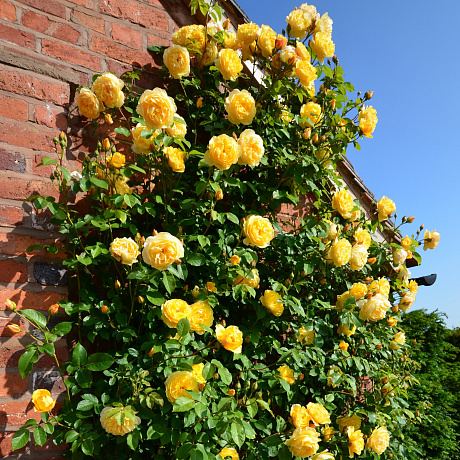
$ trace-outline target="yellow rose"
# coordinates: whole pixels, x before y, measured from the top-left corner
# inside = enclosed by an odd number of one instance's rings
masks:
[[[353,426],[348,426],[346,431],[348,436],[349,454],[350,458],[354,458],[354,454],[360,455],[364,447],[364,440],[362,432],[359,430],[355,430]]]
[[[237,163],[241,153],[240,147],[235,139],[225,134],[222,134],[218,136],[213,136],[209,142],[208,149],[205,154],[204,157],[205,162],[210,166],[215,166],[221,170],[228,170],[232,165]]]
[[[390,342],[390,348],[394,350],[401,348],[400,345],[403,345],[405,342],[405,333],[402,331],[400,331],[393,336],[393,340],[394,341]]]
[[[237,35],[237,39],[247,44],[251,43],[259,37],[260,29],[258,25],[252,22],[248,23],[238,24]]]
[[[138,244],[131,238],[115,238],[111,244],[109,250],[112,255],[115,259],[119,261],[123,264],[131,266],[133,263],[137,262],[137,258],[140,253]]]
[[[364,267],[367,261],[368,257],[368,253],[366,247],[358,244],[352,247],[350,262],[350,266],[351,270],[355,271],[360,270]]]
[[[205,51],[202,56],[201,61],[201,65],[206,66],[210,66],[214,63],[218,56],[218,49],[217,42],[214,40],[210,40],[212,41],[207,41]]]
[[[174,118],[178,120],[173,120],[173,125],[167,128],[166,127],[166,132],[169,136],[174,137],[185,137],[185,136],[187,132],[187,126],[184,119],[180,116],[176,114]]]
[[[163,61],[165,65],[168,69],[172,78],[179,79],[184,76],[188,76],[190,73],[190,55],[188,49],[180,45],[173,45],[165,49],[163,56]]]
[[[377,202],[378,212],[378,217],[379,221],[382,221],[387,219],[392,213],[396,212],[396,206],[394,202],[390,199],[385,196],[384,196]]]
[[[308,427],[311,420],[311,417],[305,407],[298,404],[294,404],[291,408],[290,415],[292,419],[292,422],[296,428],[304,428]]]
[[[200,363],[198,364],[192,365],[192,373],[195,378],[199,384],[206,384],[206,379],[203,377],[202,372],[204,368],[204,363]]]
[[[167,95],[166,91],[160,88],[154,88],[156,89],[144,91],[139,100],[137,108],[138,113],[144,118],[146,127],[149,129],[155,130],[170,127],[173,123],[177,108],[173,99]]]
[[[258,40],[258,45],[262,51],[262,55],[266,58],[269,58],[273,53],[275,47],[275,43],[277,38],[277,33],[267,25],[262,25],[261,27],[260,34]]]
[[[118,152],[116,152],[111,155],[107,156],[106,160],[108,165],[118,169],[124,167],[126,159],[125,160],[125,155],[122,154]]]
[[[243,225],[243,230],[245,237],[243,243],[250,246],[254,246],[260,248],[264,248],[269,246],[271,241],[274,237],[274,230],[272,225],[270,221],[266,218],[260,216],[254,215],[245,218]]]
[[[344,239],[339,239],[338,241],[334,242],[332,246],[331,251],[332,260],[335,266],[338,267],[342,266],[348,263],[351,257],[352,253],[352,247],[348,240]]]
[[[312,21],[312,16],[301,9],[296,9],[289,14],[286,18],[286,21],[290,27],[289,36],[301,39],[305,38],[307,34],[307,30],[310,26]]]
[[[345,429],[350,426],[354,428],[354,430],[359,430],[361,426],[361,418],[359,417],[355,414],[351,415],[353,416],[342,416],[337,418],[337,422],[339,429],[339,431],[343,431]]]
[[[297,41],[295,51],[301,60],[310,62],[310,54],[308,50],[302,42]]]
[[[224,460],[226,460],[227,457],[231,457],[231,460],[239,460],[239,456],[237,452],[234,448],[230,448],[226,447],[221,450],[218,455]]]
[[[298,338],[299,342],[303,345],[309,345],[313,344],[315,336],[315,331],[313,330],[307,330],[303,327],[300,327],[298,333]]]
[[[172,373],[171,373],[165,382],[166,392],[166,396],[168,400],[171,404],[174,404],[175,400],[180,397],[186,397],[192,399],[192,398],[187,392],[187,390],[197,392],[199,391],[198,383],[196,379],[192,373],[188,371],[177,371]]]
[[[334,193],[332,200],[332,207],[339,212],[344,219],[349,219],[351,216],[351,212],[354,206],[353,198],[350,192],[346,189],[342,189]]]
[[[315,34],[313,41],[312,39],[309,44],[311,48],[316,55],[318,60],[323,63],[325,57],[332,57],[335,52],[335,45],[330,36],[327,32],[319,32]]]
[[[172,42],[177,45],[187,47],[191,55],[195,55],[198,51],[200,54],[204,52],[206,41],[206,34],[204,25],[198,25],[195,24],[182,27],[176,32],[172,35]]]
[[[415,280],[411,280],[408,285],[409,289],[410,292],[415,295],[417,293],[418,289],[418,285],[416,281]]]
[[[233,265],[237,265],[239,264],[241,260],[239,256],[238,255],[234,255],[230,257],[229,262]]]
[[[407,268],[405,265],[401,265],[397,271],[397,279],[401,280],[403,284],[407,284],[410,277],[411,276],[411,272]]]
[[[320,436],[314,428],[307,427],[305,428],[296,428],[289,439],[284,442],[289,448],[293,455],[300,458],[304,458],[309,457],[315,454],[319,448]]]
[[[393,317],[389,317],[391,318],[388,318],[387,323],[390,327],[392,327],[396,325],[397,323],[397,319]]]
[[[407,251],[409,250],[412,244],[412,239],[408,236],[407,236],[401,240],[401,246]]]
[[[334,387],[338,386],[334,383],[334,377],[337,375],[341,376],[343,374],[341,370],[335,366],[333,366],[328,370],[327,377],[327,385],[330,386]]]
[[[309,402],[306,407],[307,411],[312,419],[313,423],[318,426],[322,424],[327,424],[331,423],[330,419],[330,415],[326,408],[322,404]]]
[[[100,414],[100,422],[102,427],[107,433],[119,436],[122,436],[134,430],[135,427],[141,423],[141,418],[134,416],[135,420],[133,421],[125,415],[122,425],[121,423],[120,425],[116,418],[116,414],[119,412],[124,412],[125,408],[119,408],[121,409],[109,417],[107,417],[108,413],[114,409],[119,409],[115,407],[105,407]]]
[[[140,123],[138,123],[135,128],[131,128],[131,133],[133,140],[133,144],[132,149],[135,153],[142,154],[148,154],[151,150],[151,148],[155,149],[154,139],[158,136],[159,132],[153,132],[152,136],[147,139],[141,135],[144,130],[150,131],[145,126]]]
[[[295,382],[294,371],[289,366],[285,365],[281,366],[277,369],[280,373],[279,377],[284,380],[290,385],[294,384]]]
[[[336,224],[331,221],[327,219],[323,219],[325,220],[323,221],[327,223],[329,227],[328,234],[325,240],[332,241],[337,237],[339,232],[338,227]]]
[[[232,49],[236,51],[237,50],[241,48],[241,43],[237,38],[237,34],[235,33],[226,31],[224,35],[224,44],[225,48]]]
[[[161,232],[153,236],[148,237],[145,241],[142,256],[145,263],[161,271],[166,270],[167,267],[184,256],[184,249],[181,241],[172,235],[166,232]]]
[[[377,294],[372,297],[366,301],[359,314],[359,318],[363,320],[368,320],[374,322],[380,320],[384,318],[386,313],[391,307],[391,305],[388,298],[381,294]]]
[[[264,294],[260,298],[262,305],[268,309],[274,316],[279,317],[283,313],[284,309],[283,304],[281,300],[282,299],[281,295],[276,292],[272,290],[265,290]]]
[[[327,148],[328,149],[320,149],[315,152],[315,155],[318,160],[324,168],[328,168],[332,165],[331,158],[332,151],[331,150]]]
[[[372,239],[370,233],[365,229],[358,229],[354,234],[354,238],[357,243],[362,245],[367,249],[370,247]]]
[[[319,123],[322,117],[321,106],[313,102],[308,102],[307,104],[303,104],[300,110],[300,114],[302,118],[305,118],[311,122],[306,121],[299,124],[303,128],[314,126]]]
[[[227,80],[235,81],[238,77],[243,68],[241,61],[236,51],[231,49],[222,49],[219,53],[217,58],[214,62],[215,65],[221,73],[223,78]]]
[[[123,176],[118,176],[116,179],[114,184],[116,193],[123,195],[128,194],[132,194],[132,191],[127,182],[128,182],[128,178],[127,178]]]
[[[333,454],[332,454],[326,450],[322,452],[315,455],[310,459],[312,460],[334,460],[334,458]]]
[[[354,297],[357,301],[358,300],[364,297],[367,293],[367,286],[363,283],[354,283],[350,289],[350,295]]]
[[[325,13],[317,22],[315,27],[314,34],[316,34],[320,32],[325,33],[326,33],[330,36],[332,33],[332,26],[333,22],[331,18],[328,15],[328,13]]]
[[[367,441],[366,445],[366,449],[370,449],[379,455],[380,455],[387,449],[389,445],[390,439],[389,433],[386,427],[376,427],[372,432]]]
[[[317,76],[316,72],[316,68],[308,61],[300,60],[296,62],[295,69],[295,73],[301,84],[305,88],[310,88]]]
[[[169,146],[171,147],[165,147],[163,151],[164,155],[168,158],[168,165],[171,167],[172,171],[181,173],[185,171],[185,165],[184,160],[186,153],[181,150],[177,148]]]
[[[226,97],[224,104],[225,109],[228,115],[228,120],[232,123],[236,125],[242,124],[247,125],[251,124],[255,116],[256,112],[255,101],[251,94],[246,90],[241,90],[235,89]]]
[[[283,63],[288,64],[292,66],[299,60],[299,56],[296,53],[296,51],[294,47],[290,45],[287,45],[282,48],[280,52],[279,57]]]
[[[258,166],[263,155],[265,151],[262,138],[251,129],[245,129],[240,135],[238,140],[238,144],[240,148],[241,154],[238,160],[238,164],[243,165]]]
[[[440,238],[440,234],[434,230],[431,232],[427,230],[425,230],[424,239],[424,246],[423,248],[425,252],[428,249],[435,249],[437,246],[439,242]]]
[[[339,348],[343,351],[347,351],[347,350],[349,346],[349,344],[344,341],[341,341],[339,344]]]
[[[351,295],[350,291],[347,291],[342,294],[338,295],[337,298],[336,305],[335,303],[336,308],[340,310],[344,305],[347,299],[348,299],[352,296]]]
[[[32,402],[34,405],[34,412],[47,412],[51,411],[54,407],[56,402],[51,396],[51,394],[48,390],[44,389],[38,389],[33,392],[32,397]]]
[[[97,77],[93,84],[92,88],[94,92],[97,96],[103,103],[107,107],[112,108],[117,107],[121,107],[124,102],[124,94],[122,91],[123,85],[124,87],[124,82],[117,77],[113,73],[106,72],[101,75]]]
[[[404,263],[407,257],[407,253],[404,249],[400,248],[396,250],[392,253],[393,263],[395,266],[400,265]]]
[[[380,294],[386,297],[388,297],[390,292],[390,284],[388,280],[384,278],[379,278],[379,279],[372,282],[368,287],[368,293],[372,294],[372,295],[376,294]]]
[[[190,317],[192,310],[191,306],[183,300],[179,299],[172,299],[167,301],[162,305],[161,310],[161,318],[168,327],[173,328],[177,328],[178,323],[181,319]]]
[[[237,326],[229,326],[225,328],[221,325],[219,323],[216,327],[216,335],[217,339],[222,345],[225,349],[234,353],[241,353],[242,349],[243,337],[242,333]]]
[[[322,431],[324,441],[330,441],[334,436],[335,432],[333,427],[323,427],[321,433]],[[325,452],[327,452],[326,450]]]
[[[95,119],[99,117],[100,113],[104,110],[104,106],[100,99],[90,90],[86,88],[82,88],[79,93],[77,97],[77,101],[79,110],[82,115],[88,118]]]
[[[353,325],[352,329],[349,329],[349,325],[346,323],[340,325],[337,330],[337,333],[340,334],[346,335],[348,337],[352,336],[355,332],[356,331],[356,327],[357,326]]]
[[[369,138],[373,138],[372,133],[375,129],[378,119],[376,115],[376,110],[371,106],[367,107],[363,106],[359,113],[359,127],[364,136]]]
[[[253,277],[252,278],[246,277],[241,276],[243,275],[238,275],[235,280],[233,284],[233,286],[235,286],[239,284],[247,285],[255,289],[259,287],[260,280],[259,273],[257,269],[252,269],[251,272]]]
[[[201,325],[201,324],[208,327],[212,326],[214,318],[213,315],[213,311],[208,302],[209,301],[197,301],[191,305],[191,312],[189,318],[192,332],[196,332],[197,334],[202,335],[206,332]]]

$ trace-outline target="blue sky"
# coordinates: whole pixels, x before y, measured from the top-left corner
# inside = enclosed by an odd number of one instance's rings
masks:
[[[460,43],[460,0],[445,0],[435,3],[424,0],[392,2],[353,0],[319,0],[313,3],[321,15],[327,11],[334,22],[332,35],[340,65],[344,68],[345,78],[363,92],[373,89],[374,93],[371,103],[377,111],[378,122],[373,139],[363,139],[360,152],[350,148],[347,155],[358,173],[378,200],[384,194],[396,203],[398,216],[416,216],[414,224],[403,226],[403,235],[415,233],[422,223],[429,230],[436,229],[441,235],[440,243],[435,250],[422,251],[422,265],[411,270],[413,278],[434,273],[439,276],[432,287],[420,287],[413,308],[437,309],[447,314],[446,322],[449,327],[460,327],[460,237],[459,180],[460,160],[460,128],[459,103],[460,58],[458,47]],[[302,1],[284,0],[237,0],[250,19],[260,25],[267,24],[279,33],[286,26],[285,17]]]

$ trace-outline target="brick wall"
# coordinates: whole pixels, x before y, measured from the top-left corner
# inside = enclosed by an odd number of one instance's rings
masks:
[[[183,0],[0,0],[0,458],[30,458],[34,459],[59,458],[61,452],[51,444],[40,447],[30,444],[19,453],[11,453],[11,435],[30,416],[38,418],[30,402],[32,392],[38,388],[49,388],[56,398],[62,391],[63,386],[49,356],[42,356],[29,377],[22,380],[18,372],[17,363],[24,346],[30,340],[26,334],[12,335],[5,326],[18,321],[5,307],[4,301],[10,297],[22,308],[30,308],[46,311],[53,304],[67,295],[66,280],[61,267],[62,256],[52,256],[45,251],[26,251],[33,244],[54,242],[59,236],[49,222],[47,213],[35,213],[25,198],[37,193],[57,195],[49,182],[49,167],[36,168],[43,155],[52,156],[54,146],[52,140],[62,129],[69,136],[69,145],[65,160],[70,170],[78,168],[79,155],[94,148],[96,136],[104,136],[109,130],[103,124],[95,131],[86,120],[79,117],[74,102],[76,88],[80,85],[89,85],[94,72],[111,71],[119,75],[135,66],[144,68],[148,73],[141,85],[152,88],[159,62],[155,62],[147,50],[149,44],[167,45],[172,34],[177,27],[193,22]],[[65,342],[57,345],[59,357],[66,360],[67,350]]]

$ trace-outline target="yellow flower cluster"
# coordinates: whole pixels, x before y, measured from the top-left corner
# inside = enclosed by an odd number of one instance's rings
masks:
[[[171,328],[176,328],[180,320],[184,318],[188,318],[191,326],[190,330],[200,335],[204,334],[205,330],[201,325],[209,327],[212,326],[214,319],[213,311],[208,302],[206,301],[198,301],[190,305],[185,301],[180,299],[170,299],[163,304],[161,308],[161,318],[166,325]]]

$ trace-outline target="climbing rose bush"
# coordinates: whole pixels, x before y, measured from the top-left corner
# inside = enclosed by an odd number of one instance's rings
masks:
[[[24,379],[43,352],[53,357],[67,390],[60,410],[47,390],[36,390],[32,401],[42,421],[30,420],[11,439],[15,450],[27,444],[32,427],[35,443],[42,445],[52,436],[54,443],[70,446],[66,456],[74,458],[236,459],[299,458],[327,459],[368,458],[415,458],[404,442],[404,425],[420,421],[404,400],[414,382],[408,341],[398,324],[402,314],[414,304],[417,287],[405,265],[410,258],[421,264],[418,248],[435,249],[441,237],[436,231],[403,237],[398,228],[414,220],[404,217],[399,224],[388,219],[396,214],[396,204],[386,196],[365,211],[346,186],[336,169],[351,143],[356,148],[361,138],[371,138],[377,125],[376,109],[368,105],[372,92],[357,97],[335,54],[331,18],[305,3],[287,15],[286,31],[281,34],[264,25],[242,24],[231,31],[219,5],[191,0],[192,15],[199,8],[208,23],[180,28],[172,37],[173,46],[151,48],[163,61],[163,84],[151,89],[137,87],[139,72],[95,75],[91,86],[78,88],[78,109],[92,127],[113,122],[113,134],[99,142],[95,152],[84,157],[81,171],[69,172],[63,157],[68,143],[64,133],[55,139],[57,158],[44,158],[42,164],[55,166],[51,177],[63,198],[36,196],[31,199],[37,210],[48,209],[65,240],[65,265],[70,274],[69,300],[60,301],[47,316],[7,301],[7,307],[37,330],[17,364]],[[58,361],[53,344],[68,333],[72,347],[68,361]],[[50,319],[60,307],[65,320],[51,327]],[[85,212],[63,199],[68,197],[85,202]],[[52,253],[62,250],[51,244],[45,248]],[[22,331],[21,325],[10,325],[13,333]],[[286,209],[295,211],[292,218],[284,217]]]

